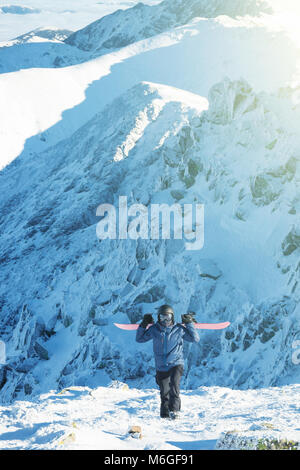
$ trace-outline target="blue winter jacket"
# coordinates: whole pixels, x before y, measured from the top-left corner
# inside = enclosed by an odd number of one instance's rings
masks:
[[[192,322],[183,326],[180,324],[171,325],[170,327],[165,327],[158,322],[146,329],[139,326],[136,333],[136,341],[140,343],[146,342],[152,339],[153,341],[153,347],[156,369],[160,371],[166,371],[177,365],[184,365],[183,346],[184,340],[191,342],[199,342],[199,336]]]

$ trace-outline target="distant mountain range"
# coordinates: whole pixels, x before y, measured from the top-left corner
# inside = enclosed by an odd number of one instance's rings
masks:
[[[98,54],[103,54],[135,42],[155,35],[189,22],[196,17],[212,18],[222,15],[227,15],[233,17],[244,15],[250,15],[254,16],[263,13],[270,13],[271,10],[268,4],[262,0],[215,0],[211,1],[203,0],[165,0],[157,5],[150,6],[140,3],[131,8],[124,10],[118,10],[112,14],[106,16],[69,36],[65,41],[66,43],[77,47],[85,51],[92,51]]]
[[[265,387],[300,382],[299,365],[292,359],[300,330],[299,299],[300,209],[299,186],[299,86],[289,82],[297,68],[298,52],[281,32],[271,32],[252,18],[191,19],[181,27],[167,21],[179,22],[202,2],[189,2],[191,10],[181,9],[187,2],[165,2],[155,7],[146,7],[140,4],[123,13],[130,16],[137,11],[136,26],[120,17],[120,26],[137,41],[153,12],[159,29],[163,27],[158,20],[160,10],[165,31],[111,53],[92,59],[92,53],[106,50],[96,31],[88,35],[94,45],[86,52],[63,42],[49,31],[46,42],[18,44],[2,49],[2,68],[28,58],[30,68],[1,74],[1,158],[15,158],[0,173],[0,340],[5,342],[7,361],[0,368],[0,399],[5,402],[73,385],[94,386],[117,380],[139,387],[155,386],[152,344],[138,345],[131,333],[115,329],[113,323],[139,322],[145,313],[155,313],[158,306],[166,302],[174,307],[177,322],[189,310],[195,311],[199,322],[231,321],[230,327],[222,332],[202,332],[199,344],[185,347],[186,362],[182,386],[188,388],[217,385],[243,389]],[[119,196],[127,196],[129,205],[142,203],[147,209],[153,204],[205,204],[204,248],[198,251],[188,251],[181,239],[97,239],[96,228],[100,218],[95,214],[99,204],[106,203],[118,206]],[[240,4],[244,14],[246,2],[214,2],[210,10],[237,17]],[[67,60],[74,61],[72,66],[49,66],[57,50],[63,50]],[[97,22],[106,25],[122,14],[117,12]],[[250,13],[258,14],[257,2],[247,2]],[[49,61],[47,66],[39,66],[42,57]],[[144,9],[142,26],[137,14]],[[21,56],[26,48],[29,56]]]

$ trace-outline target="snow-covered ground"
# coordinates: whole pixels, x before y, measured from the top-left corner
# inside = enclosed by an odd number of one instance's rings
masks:
[[[179,421],[163,420],[159,418],[159,393],[157,389],[131,389],[125,384],[115,384],[110,387],[99,387],[95,389],[84,387],[72,387],[58,393],[53,391],[27,401],[16,401],[12,406],[0,406],[0,449],[89,449],[122,450],[126,449],[165,450],[199,450],[214,449],[223,433],[238,430],[241,436],[261,438],[286,439],[300,442],[299,415],[299,385],[242,391],[219,387],[200,387],[195,390],[182,392],[182,412]],[[128,433],[130,426],[141,426],[142,439],[133,437]]]

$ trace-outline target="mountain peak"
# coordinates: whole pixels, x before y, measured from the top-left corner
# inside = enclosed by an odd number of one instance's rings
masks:
[[[86,51],[94,51],[97,55],[101,55],[113,50],[126,46],[132,43],[155,35],[177,26],[183,25],[189,22],[196,17],[213,18],[220,15],[227,15],[233,17],[248,15],[256,16],[262,13],[270,13],[271,10],[268,4],[263,0],[212,0],[208,2],[207,0],[165,0],[157,5],[150,6],[140,3],[132,7],[125,10],[119,10],[98,20],[69,36],[64,42]]]

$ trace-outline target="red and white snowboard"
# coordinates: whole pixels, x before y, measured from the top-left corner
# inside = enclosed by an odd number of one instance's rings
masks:
[[[230,325],[230,322],[222,322],[220,323],[193,323],[195,328],[197,329],[201,329],[218,330],[226,328]],[[129,331],[133,330],[137,330],[140,325],[138,324],[124,324],[114,323],[115,326],[123,330],[127,330]],[[153,325],[151,324],[150,324],[146,327],[148,328]]]

